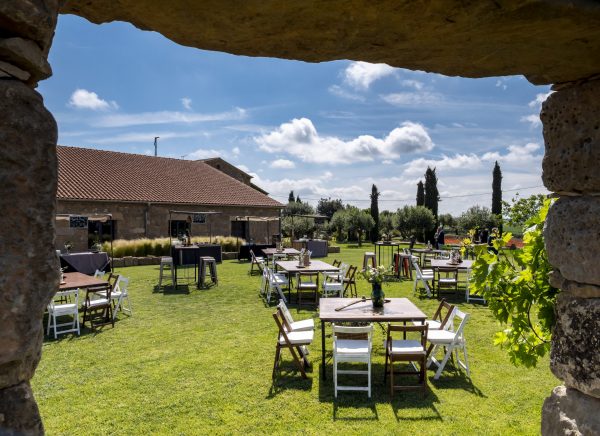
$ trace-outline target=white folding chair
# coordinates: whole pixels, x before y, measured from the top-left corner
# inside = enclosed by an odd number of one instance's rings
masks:
[[[290,331],[301,331],[314,330],[315,327],[313,318],[298,321],[294,321],[292,316],[283,299],[280,299],[277,307],[280,309],[284,317],[287,322]]]
[[[428,368],[433,362],[438,368],[433,379],[437,380],[440,376],[448,360],[452,356],[452,352],[456,352],[456,363],[464,369],[468,377],[470,377],[470,371],[468,363],[466,344],[466,340],[464,336],[464,329],[470,315],[455,308],[455,317],[461,320],[459,325],[455,332],[447,330],[434,330],[430,332],[427,339],[431,346],[428,352],[429,357],[427,363]],[[441,347],[446,350],[443,358],[441,362],[436,359],[435,352]],[[464,362],[460,360],[459,351],[463,351]]]
[[[96,278],[101,278],[105,275],[105,271],[103,271],[96,269],[96,270],[93,277]]]
[[[373,325],[359,327],[341,326],[333,324],[333,358],[334,380],[334,394],[337,399],[337,391],[367,391],[369,399],[371,397],[371,361],[372,341]],[[338,374],[346,374],[367,375],[368,379],[367,386],[342,386],[338,384]],[[343,362],[362,363],[367,363],[367,370],[342,370],[338,369],[338,364]],[[366,335],[366,339],[339,338],[339,334],[346,335]]]
[[[54,338],[56,339],[58,335],[71,332],[75,332],[79,335],[80,334],[79,311],[79,289],[74,290],[62,291],[57,292],[47,307],[48,313],[47,335],[50,335],[50,328],[53,327],[54,333]],[[57,317],[71,316],[73,321],[57,324]],[[66,303],[60,303],[56,300],[65,301],[70,301]],[[67,327],[67,329],[59,330],[58,327]]]
[[[433,270],[428,269],[426,270],[421,270],[417,261],[414,257],[411,257],[411,262],[415,272],[413,291],[416,295],[417,285],[419,281],[422,283],[425,288],[428,298],[432,295],[430,286],[429,286],[428,282],[433,282],[434,278]]]
[[[282,289],[287,283],[287,278],[281,276],[272,272],[269,268],[263,268],[266,272],[266,279],[267,287],[266,300],[269,304],[273,291],[276,291],[279,296],[283,301],[287,301]]]
[[[259,257],[255,256],[254,251],[250,249],[251,260],[251,264],[249,272],[250,275],[252,275],[254,271],[254,266],[256,265],[259,272],[262,272],[265,267],[265,260],[263,257]]]
[[[129,299],[128,292],[129,279],[120,276],[111,294],[111,300],[116,301],[113,312],[113,319],[115,318],[118,311],[120,310],[126,313],[130,316],[132,316],[131,304]],[[125,299],[127,302],[127,307],[124,306]]]

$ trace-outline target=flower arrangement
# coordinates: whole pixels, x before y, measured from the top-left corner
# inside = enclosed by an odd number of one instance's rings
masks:
[[[365,279],[370,283],[375,283],[380,284],[385,281],[385,276],[391,274],[391,268],[381,265],[375,268],[370,267],[360,272],[360,276]]]

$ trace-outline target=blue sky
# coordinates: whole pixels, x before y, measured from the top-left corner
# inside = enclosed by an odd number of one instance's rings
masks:
[[[540,104],[549,94],[549,86],[533,86],[521,76],[465,79],[345,60],[316,64],[276,59],[243,57],[180,46],[154,32],[143,32],[124,22],[97,26],[75,16],[61,16],[50,55],[54,75],[38,87],[59,125],[59,144],[152,155],[154,136],[159,136],[159,156],[191,159],[220,156],[253,175],[255,182],[281,201],[286,201],[290,189],[314,205],[322,197],[340,198],[345,202],[368,208],[371,186],[374,182],[382,193],[379,208],[391,210],[414,202],[417,183],[429,165],[437,168],[441,196],[440,213],[459,214],[474,203],[490,207],[492,167],[497,159],[503,172],[504,199],[509,199],[518,192],[523,196],[545,191],[541,182],[542,136],[539,118]]]

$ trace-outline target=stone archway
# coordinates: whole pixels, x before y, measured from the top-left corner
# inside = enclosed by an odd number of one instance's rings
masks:
[[[551,368],[567,387],[557,387],[544,404],[542,431],[546,434],[560,434],[572,431],[599,433],[600,381],[600,273],[596,259],[599,255],[600,178],[595,167],[600,160],[600,5],[591,0],[558,3],[548,0],[477,2],[427,0],[419,2],[333,0],[325,7],[317,0],[298,2],[256,1],[241,2],[210,0],[205,2],[141,0],[15,0],[0,4],[0,248],[0,432],[42,433],[43,428],[29,384],[40,357],[42,336],[40,317],[53,289],[57,286],[56,262],[52,254],[54,204],[56,187],[56,124],[33,87],[51,74],[47,59],[59,12],[76,14],[98,23],[116,20],[128,21],[141,29],[154,30],[183,45],[252,56],[268,56],[317,62],[344,58],[467,77],[521,74],[534,84],[554,84],[555,92],[542,107],[546,152],[543,164],[543,183],[560,198],[551,209],[545,234],[550,260],[556,269],[551,280],[563,290],[557,308],[558,321],[553,340]]]

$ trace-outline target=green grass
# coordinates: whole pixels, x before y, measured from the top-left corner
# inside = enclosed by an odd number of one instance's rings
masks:
[[[330,360],[326,382],[320,379],[320,330],[316,330],[310,356],[313,367],[305,381],[296,372],[288,352],[284,353],[282,374],[273,384],[271,376],[276,337],[276,327],[272,317],[273,307],[266,307],[258,294],[259,276],[248,277],[248,263],[226,261],[218,267],[220,285],[206,290],[191,289],[190,293],[156,292],[158,266],[120,268],[119,272],[131,279],[130,290],[134,317],[121,316],[113,329],[108,327],[96,334],[86,331],[79,337],[66,335],[44,342],[42,359],[32,384],[48,434],[150,434],[297,433],[320,434],[538,434],[542,402],[558,382],[550,372],[545,358],[536,369],[514,368],[503,351],[492,345],[492,335],[499,328],[485,306],[460,303],[461,309],[473,315],[466,329],[472,382],[461,372],[445,371],[439,381],[433,381],[433,370],[428,371],[430,391],[425,398],[418,392],[398,392],[391,402],[388,386],[383,383],[384,352],[381,329],[376,326],[373,353],[373,397],[370,401],[365,393],[342,392],[334,402]],[[412,296],[412,282],[384,284],[386,296],[411,298],[425,313],[432,314],[438,301]],[[362,266],[362,253],[373,247],[350,248],[343,244],[342,253],[329,256]],[[317,311],[290,309],[297,319],[318,317]],[[359,295],[369,295],[368,283],[359,280]],[[331,340],[328,336],[327,347],[331,351]]]

